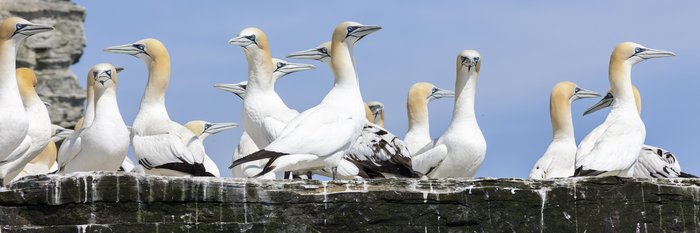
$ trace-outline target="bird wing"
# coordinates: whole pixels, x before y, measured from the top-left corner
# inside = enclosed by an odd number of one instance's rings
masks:
[[[357,121],[364,121],[364,118],[360,119],[354,119],[351,117],[343,117],[334,110],[335,109],[317,106],[300,114],[300,115],[289,122],[278,138],[265,148],[265,150],[291,154],[313,154],[321,156],[331,155],[348,148],[356,139],[359,135],[361,129],[355,127]]]
[[[57,156],[58,171],[62,170],[65,165],[74,159],[82,150],[82,139],[81,135],[85,130],[87,128],[83,128],[73,133],[69,138],[64,140],[60,147]]]
[[[379,126],[370,122],[366,122],[361,134],[354,144],[346,151],[344,159],[349,161],[356,165],[360,170],[359,175],[364,178],[384,178],[384,174],[389,174],[402,177],[412,177],[417,178],[421,176],[412,169],[411,164],[411,158],[404,142],[391,133]]]
[[[175,122],[171,122],[170,127],[170,132],[179,138],[182,143],[186,146],[187,150],[191,153],[193,161],[197,163],[201,163],[205,160],[206,154],[202,141],[188,129],[180,124]]]
[[[148,170],[156,168],[168,169],[195,175],[207,175],[203,164],[197,161],[194,156],[183,143],[182,138],[177,135],[166,133],[146,136],[134,135],[132,142],[135,153],[138,157],[139,163],[143,168]]]
[[[624,122],[616,122],[618,123],[606,125],[604,130],[592,145],[591,149],[587,152],[584,148],[579,147],[576,154],[576,162],[575,166],[576,170],[575,176],[597,175],[609,171],[614,171],[625,170],[633,166],[637,159],[644,140],[645,132],[643,127],[633,131],[636,127],[631,126]]]
[[[18,159],[26,153],[30,148],[33,141],[31,137],[32,136],[26,135],[22,142],[12,151],[10,155],[0,162],[0,166],[6,163],[11,162]]]
[[[634,169],[634,177],[645,178],[668,178],[679,177],[681,174],[681,168],[675,156],[670,152],[666,150],[648,145],[644,145],[639,154],[639,158]]]
[[[448,151],[446,145],[440,144],[420,154],[416,155],[412,157],[412,166],[414,170],[422,173],[426,175],[437,167],[442,163],[446,157]]]
[[[286,126],[288,122],[277,118],[273,116],[266,116],[268,117],[264,117],[262,121],[262,125],[266,133],[265,135],[270,143],[280,136],[281,133]]]

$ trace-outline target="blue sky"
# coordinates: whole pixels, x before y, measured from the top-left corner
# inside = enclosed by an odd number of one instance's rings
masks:
[[[260,3],[239,1],[96,1],[76,0],[78,4],[87,8],[86,28],[87,46],[80,62],[72,67],[84,87],[87,70],[94,64],[106,62],[125,67],[118,85],[118,99],[124,120],[130,125],[135,117],[147,78],[146,66],[139,60],[126,55],[105,53],[101,50],[108,46],[129,43],[148,37],[160,39],[169,49],[172,65],[171,82],[165,99],[172,120],[182,123],[196,119],[218,122],[240,122],[242,102],[233,95],[213,88],[215,83],[234,83],[247,79],[247,64],[241,48],[227,44],[228,40],[246,27],[259,27],[267,33],[274,57],[283,58],[289,53],[313,47],[329,39],[334,26],[343,21],[355,21],[367,24],[381,25],[383,29],[358,43],[355,53],[363,99],[382,101],[385,105],[387,129],[403,138],[407,128],[406,95],[412,83],[427,81],[443,88],[454,89],[456,56],[462,49],[477,49],[483,60],[476,98],[477,117],[488,144],[487,156],[476,176],[501,177],[525,177],[551,141],[551,129],[548,110],[550,90],[559,81],[573,81],[582,87],[604,93],[608,90],[607,72],[610,53],[616,44],[632,40],[648,47],[673,51],[678,56],[641,62],[633,70],[633,81],[640,89],[643,99],[643,118],[647,129],[647,144],[665,148],[677,155],[685,172],[700,174],[700,158],[696,144],[700,138],[699,107],[695,100],[700,98],[700,78],[696,69],[700,60],[699,1],[589,1],[582,2],[520,1],[479,2],[435,1],[412,2],[400,1],[344,1],[331,4],[325,1],[289,1]],[[332,75],[328,67],[316,61],[292,60],[317,65],[317,69],[289,75],[277,83],[277,91],[290,107],[302,111],[317,104],[332,86]],[[243,130],[239,128],[209,137],[205,143],[208,154],[218,163],[223,175],[231,176],[227,168]],[[607,110],[582,118],[581,113],[597,100],[585,99],[572,104],[577,141],[603,121]],[[444,131],[451,117],[453,100],[441,99],[430,104],[432,137],[436,138]]]

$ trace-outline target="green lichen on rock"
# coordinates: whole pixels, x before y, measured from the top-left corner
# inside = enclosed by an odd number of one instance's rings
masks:
[[[224,178],[195,178],[148,176],[128,173],[76,173],[65,176],[54,175],[26,177],[0,192],[0,224],[3,232],[227,232],[235,231],[266,232],[392,231],[419,232],[444,230],[455,231],[500,232],[508,231],[527,232],[627,232],[696,231],[700,229],[698,213],[700,179],[634,179],[610,177],[604,178],[544,180],[498,179],[491,178],[418,180],[414,179],[387,179],[360,181],[277,180],[273,181]]]

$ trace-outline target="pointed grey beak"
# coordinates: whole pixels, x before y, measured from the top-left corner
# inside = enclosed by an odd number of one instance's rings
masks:
[[[115,67],[116,72],[119,73],[123,71],[124,71],[124,67],[118,66],[119,67]]]
[[[205,128],[204,132],[210,134],[215,134],[226,130],[235,128],[239,126],[237,123],[211,123],[207,125],[208,127]]]
[[[15,30],[15,34],[21,34],[27,36],[29,36],[43,32],[54,30],[55,29],[51,26],[39,24],[29,23],[27,25],[22,28],[16,31]]]
[[[314,48],[312,49],[311,49],[295,52],[288,55],[287,54],[287,58],[304,59],[310,59],[319,60],[329,56],[328,54],[323,52],[321,49],[326,49],[324,48]]]
[[[62,127],[59,127],[55,129],[55,133],[53,134],[51,138],[54,142],[62,140],[70,136],[74,131],[69,129],[66,129]]]
[[[350,33],[348,36],[356,37],[359,39],[358,40],[370,34],[380,30],[382,27],[374,25],[359,25],[358,28],[351,32]]]
[[[245,81],[235,84],[215,84],[214,87],[218,89],[236,94],[239,98],[244,99],[245,97],[246,89],[247,85],[247,81]]]
[[[675,56],[675,54],[673,52],[661,50],[647,48],[645,49],[646,50],[636,54],[636,55],[643,59],[646,59],[664,57]]]
[[[256,42],[250,39],[250,36],[239,36],[232,38],[227,42],[232,45],[237,45],[243,47],[245,47],[252,44],[255,44]]]
[[[600,97],[600,94],[594,91],[589,90],[578,87],[575,93],[574,94],[574,100],[586,98],[589,98]]]
[[[104,49],[105,52],[115,53],[126,54],[130,55],[135,56],[141,53],[145,53],[146,52],[141,49],[139,49],[137,45],[133,44],[124,44],[126,45],[122,45],[112,46]]]
[[[436,89],[436,91],[432,93],[429,97],[431,100],[434,99],[438,99],[446,97],[454,97],[455,93],[453,91],[439,88],[435,87]],[[430,98],[431,97],[433,98]]]
[[[592,113],[601,109],[608,107],[612,105],[614,101],[614,96],[610,93],[608,92],[605,97],[604,97],[598,102],[592,106],[587,109],[583,114],[584,116],[588,114]]]
[[[282,72],[288,74],[290,74],[296,72],[313,69],[317,68],[315,66],[310,64],[294,63],[284,63],[287,64],[281,67],[277,68],[276,72]]]

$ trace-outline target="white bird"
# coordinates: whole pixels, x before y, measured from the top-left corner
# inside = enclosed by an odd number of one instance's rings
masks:
[[[73,129],[73,130],[77,131],[83,128],[89,126],[93,122],[94,118],[94,79],[89,76],[88,74],[86,82],[86,98],[84,115],[77,121]],[[122,67],[115,67],[116,72],[118,73],[124,70]]]
[[[238,36],[229,40],[229,44],[237,45],[243,48],[248,64],[248,79],[244,101],[242,116],[243,126],[246,132],[259,148],[263,148],[276,139],[287,124],[291,120],[297,116],[299,112],[288,107],[274,89],[275,79],[273,76],[275,69],[270,52],[269,44],[265,33],[259,29],[255,28],[246,28],[239,33]],[[285,63],[277,63],[281,65]],[[305,65],[311,67],[311,65]]]
[[[630,42],[625,42],[616,46],[610,58],[609,71],[609,80],[611,89],[617,96],[612,108],[605,121],[593,130],[580,142],[576,154],[575,172],[574,176],[616,176],[631,177],[633,173],[633,166],[637,160],[646,135],[645,126],[637,111],[633,94],[631,79],[631,71],[633,65],[647,59],[661,57],[674,56],[671,52],[647,48],[641,45]]]
[[[16,53],[24,39],[32,35],[42,32],[53,30],[53,27],[31,23],[24,19],[16,17],[10,17],[0,22],[0,113],[0,143],[0,165],[14,160],[23,155],[30,147],[31,143],[31,136],[27,135],[29,126],[26,112],[24,108],[17,83],[16,74]],[[10,171],[0,171],[5,175]]]
[[[289,122],[277,139],[261,150],[233,162],[232,167],[251,161],[262,159],[270,159],[259,176],[268,172],[285,171],[307,171],[321,169],[328,167],[336,167],[343,157],[345,153],[359,137],[365,123],[364,105],[360,91],[352,54],[354,44],[363,37],[379,30],[380,26],[368,26],[353,22],[343,22],[335,28],[332,38],[332,68],[335,80],[333,87],[319,105],[303,112]],[[246,101],[250,97],[250,93],[246,93]]]
[[[306,64],[292,63],[276,58],[272,58],[273,66],[275,69],[272,74],[273,78],[272,86],[274,91],[274,85],[277,80],[289,74],[296,72],[313,69],[314,66]],[[259,160],[251,162],[232,168],[232,173],[233,177],[252,177],[261,172],[267,160]],[[238,159],[260,150],[252,140],[248,134],[244,131],[237,147],[234,151],[233,160]],[[222,90],[233,93],[243,100],[245,99],[246,95],[247,81],[234,84],[216,84],[215,87]],[[275,179],[276,177],[274,173],[269,173],[264,176],[257,178],[266,179]]]
[[[480,54],[474,50],[462,50],[457,57],[457,75],[455,89],[455,101],[452,119],[447,129],[436,141],[433,147],[420,154],[413,156],[413,168],[431,178],[454,177],[473,177],[483,161],[487,148],[485,140],[477,122],[474,107],[476,88],[481,63]]]
[[[664,149],[644,144],[640,152],[638,160],[634,167],[633,177],[642,178],[672,178],[677,177],[696,178],[697,176],[688,173],[682,172],[678,159],[671,152]],[[584,112],[585,115],[607,107],[611,106],[614,101],[614,96],[611,90],[609,91],[604,98]],[[633,89],[635,101],[639,113],[641,116],[641,96],[636,86],[632,85]]]
[[[28,68],[18,68],[16,71],[17,83],[24,108],[27,114],[28,120],[28,131],[27,136],[31,137],[31,143],[29,149],[25,151],[22,155],[13,160],[0,164],[0,177],[2,177],[6,185],[18,175],[28,163],[32,160],[47,147],[51,136],[51,121],[45,104],[39,97],[34,87],[37,83],[37,79],[34,71]]]
[[[161,42],[155,39],[144,39],[134,43],[106,48],[107,52],[127,54],[137,57],[147,65],[149,73],[148,80],[138,113],[132,127],[132,144],[139,163],[144,167],[147,174],[172,176],[219,176],[218,166],[204,166],[204,160],[210,160],[200,139],[184,126],[171,120],[165,106],[165,94],[170,78],[170,58],[166,48]]]
[[[66,173],[84,171],[117,171],[128,152],[129,140],[130,133],[122,118],[118,106],[116,93],[118,78],[116,70],[112,64],[101,63],[93,66],[90,70],[88,75],[93,79],[94,101],[94,120],[89,125],[85,124],[83,128],[75,132],[61,144],[58,154],[58,173]]]
[[[383,104],[375,101],[365,102],[365,113],[366,121],[360,136],[347,152],[342,161],[340,161],[334,178],[347,179],[372,178],[393,177],[399,176],[404,177],[421,177],[422,175],[413,171],[411,165],[410,154],[404,142],[393,134],[383,128]],[[325,42],[315,48],[297,52],[287,55],[291,58],[308,59],[318,60],[327,64],[332,65],[331,58],[332,54],[331,42]],[[325,176],[333,176],[332,172],[328,172],[333,168],[326,168],[319,171],[312,171]]]
[[[569,177],[573,175],[574,169],[575,158],[577,147],[574,132],[574,128],[571,111],[571,105],[573,101],[584,98],[591,98],[600,96],[598,93],[578,87],[575,83],[566,81],[556,84],[552,90],[550,98],[550,118],[552,126],[552,140],[545,152],[536,163],[529,174],[529,179],[543,179]]]
[[[433,141],[430,135],[428,103],[434,100],[446,97],[454,97],[454,92],[449,90],[441,89],[430,83],[423,82],[413,84],[408,93],[407,102],[408,126],[408,130],[403,140],[407,147],[410,154],[414,156],[426,149],[426,150],[433,146]]]
[[[39,153],[33,160],[26,164],[22,171],[15,177],[13,181],[21,178],[26,176],[42,174],[47,174],[56,171],[58,167],[56,162],[57,156],[57,147],[56,143],[63,140],[68,137],[72,134],[73,130],[67,129],[57,125],[51,125],[51,132],[52,136],[44,150]]]

